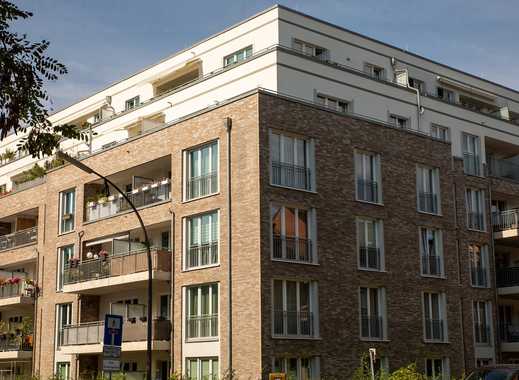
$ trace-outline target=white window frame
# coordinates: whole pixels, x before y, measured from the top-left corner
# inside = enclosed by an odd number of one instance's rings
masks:
[[[59,380],[66,380],[70,379],[70,362],[68,361],[57,361],[56,364],[56,373],[55,371],[56,379]],[[65,377],[62,377],[60,373],[60,366],[64,366],[66,374]]]
[[[304,264],[318,264],[317,249],[317,233],[316,212],[315,208],[311,208],[293,207],[289,205],[281,205],[276,203],[272,203],[270,208],[271,212],[270,226],[271,252],[271,260]],[[298,241],[299,237],[299,211],[302,210],[307,212],[307,239],[309,240],[310,248],[310,252],[312,260],[308,262],[301,260],[286,259],[286,244],[283,240],[287,237],[286,232],[286,208],[291,208],[295,210],[295,236],[290,236]],[[280,208],[281,224],[282,254],[282,258],[278,258],[274,257],[274,232],[272,228],[272,219],[274,216],[274,208]]]
[[[385,68],[371,63],[365,62],[363,65],[363,70],[367,75],[376,80],[379,80],[386,81],[387,76],[387,72]],[[375,70],[381,71],[380,72],[380,74],[376,75]]]
[[[467,228],[470,230],[485,232],[487,225],[486,221],[485,192],[483,189],[474,188],[466,188],[465,194],[466,202],[466,208]],[[471,212],[482,215],[482,228],[480,229],[475,226],[470,226],[470,216]]]
[[[380,154],[372,152],[355,149],[354,153],[355,173],[355,196],[357,201],[382,205],[383,203],[382,178],[381,169],[381,159]],[[375,182],[377,186],[377,202],[363,199],[359,193],[359,180]],[[368,178],[368,172],[371,171],[371,178]],[[367,170],[369,166],[370,170]]]
[[[64,258],[63,258],[65,250],[71,248],[70,256],[69,260],[70,262],[70,258],[74,258],[75,254],[75,244],[70,244],[68,245],[62,246],[57,249],[57,267],[58,269],[56,279],[56,291],[62,291],[64,284],[63,284],[65,265]]]
[[[305,191],[316,192],[315,150],[315,143],[314,139],[309,139],[299,136],[295,136],[276,131],[269,130],[269,143],[270,153],[269,157],[270,171],[270,185],[273,186],[299,190],[301,191]],[[295,162],[298,162],[298,154],[296,141],[303,141],[305,154],[304,161],[304,168],[310,173],[310,179],[306,184],[308,188],[294,187],[282,184],[278,184],[274,183],[273,154],[274,135],[276,135],[279,140],[279,164],[293,165],[296,166]],[[293,147],[294,151],[293,154],[294,162],[287,162],[284,160],[285,152],[284,148],[286,139],[293,140]]]
[[[449,103],[455,103],[456,99],[455,93],[454,91],[442,86],[437,86],[436,89],[436,94],[437,98],[441,99]],[[440,88],[443,92],[443,96],[440,96],[439,92]]]
[[[418,230],[419,234],[419,243],[420,261],[421,275],[425,277],[436,277],[444,278],[445,276],[444,254],[443,251],[443,231],[439,229],[435,228],[420,226]],[[439,265],[440,269],[439,274],[429,274],[424,271],[424,256],[431,257],[437,256],[439,259]],[[435,255],[431,255],[431,253],[429,250],[429,244],[424,248],[422,236],[424,230],[427,236],[427,237],[432,236],[434,240],[435,251]]]
[[[299,39],[294,38],[292,41],[292,48],[297,51],[305,55],[309,56],[325,61],[330,60],[330,52],[328,49],[321,46],[303,41]],[[321,56],[317,56],[316,50],[321,48],[323,52]],[[296,47],[297,44],[301,45],[301,48]]]
[[[140,105],[140,95],[137,95],[133,97],[126,100],[125,103],[125,111],[128,111],[134,109]]]
[[[477,288],[488,288],[490,285],[490,269],[489,271],[490,265],[488,245],[484,244],[483,245],[475,244],[469,244],[468,248],[469,256],[469,266],[471,281],[471,286]],[[478,269],[477,267],[473,267],[473,256],[477,254],[474,250],[475,246],[479,251],[479,262],[481,263],[480,268],[484,273],[485,278],[484,285],[477,285],[477,281],[473,277],[473,269]]]
[[[184,170],[183,179],[183,202],[187,202],[212,196],[219,193],[220,189],[220,145],[219,140],[214,140],[198,146],[187,149],[183,151]],[[198,170],[201,174],[202,163],[201,156],[202,149],[206,148],[208,146],[210,151],[209,168],[210,168],[209,173],[216,172],[216,188],[214,192],[210,191],[210,193],[190,198],[188,191],[188,184],[191,179],[190,173],[191,171],[191,153],[196,152],[199,157],[198,162]],[[213,151],[216,146],[216,168],[213,168]]]
[[[220,265],[220,245],[221,241],[220,236],[220,209],[211,211],[193,215],[183,218],[184,243],[183,246],[183,270],[186,271],[206,268],[218,266]],[[211,225],[213,222],[213,218],[216,219],[217,253],[217,261],[214,263],[210,263],[206,265],[200,265],[191,267],[188,265],[189,261],[190,238],[191,230],[190,232],[191,226],[190,221],[194,219],[199,219],[200,227],[198,233],[200,243],[201,241],[202,230],[201,225],[201,217],[211,215]],[[211,230],[209,233],[212,234]],[[212,229],[212,225],[210,228]]]
[[[447,305],[446,294],[442,292],[422,292],[422,304],[423,326],[423,337],[424,341],[430,343],[439,342],[441,343],[448,342],[448,332],[447,309]],[[437,339],[433,337],[429,339],[427,337],[427,319],[433,320],[433,306],[438,306],[438,312],[443,328],[443,338]],[[433,305],[432,295],[434,294],[437,295],[438,305]],[[426,303],[428,304],[430,315],[427,315],[426,310]]]
[[[60,345],[60,329],[65,326],[72,324],[72,302],[68,303],[64,303],[56,304],[55,307],[55,349],[57,350]],[[64,317],[66,318],[66,323],[63,323]]]
[[[432,123],[431,124],[430,131],[431,137],[437,140],[448,142],[450,141],[450,128],[438,124]]]
[[[253,45],[249,45],[245,47],[225,56],[223,59],[223,66],[226,67],[245,61],[253,55]],[[241,53],[243,53],[243,58],[239,58]],[[231,60],[233,61],[228,61]]]
[[[432,377],[427,377],[432,379],[433,380],[450,380],[450,365],[449,360],[446,356],[442,358],[429,358],[425,359],[425,370],[424,372],[426,376],[428,376],[427,371],[428,361],[431,361],[431,367],[433,371]],[[441,363],[441,373],[439,374],[434,373],[435,371],[435,367],[434,365],[436,361],[440,361]]]
[[[195,379],[199,380],[203,380],[202,373],[202,367],[201,365],[202,361],[207,360],[209,361],[209,365],[210,371],[209,378],[210,380],[219,378],[219,373],[215,374],[213,372],[213,362],[216,361],[218,362],[218,372],[220,372],[220,366],[219,357],[215,356],[210,356],[206,357],[188,357],[185,359],[186,367],[186,378],[192,379],[194,377],[189,373],[190,367],[188,362],[195,360],[197,361],[197,373]]]
[[[329,109],[339,112],[343,113],[347,113],[351,112],[351,102],[343,99],[317,92],[315,98],[316,103],[321,105]]]
[[[463,159],[464,163],[464,173],[470,175],[481,176],[481,169],[482,165],[481,154],[481,141],[479,136],[471,134],[464,132],[462,132],[461,138]],[[475,165],[474,166],[474,172],[472,173],[467,169],[466,165],[467,157],[473,156]]]
[[[185,334],[185,341],[188,342],[213,341],[219,340],[220,332],[220,303],[221,305],[220,288],[219,283],[205,283],[203,284],[195,285],[186,287],[185,298],[185,318],[184,318],[186,325]],[[208,315],[217,317],[217,332],[216,336],[194,337],[188,337],[188,330],[187,326],[188,322],[190,306],[190,292],[192,289],[196,289],[198,293],[197,301],[198,300],[196,317],[202,317],[202,287],[209,287],[209,310],[212,312]],[[217,298],[218,306],[216,310],[214,310],[213,299],[212,300],[213,292],[213,285],[216,285]]]
[[[300,338],[313,339],[319,336],[319,319],[318,296],[318,283],[315,281],[308,281],[277,278],[272,280],[272,325],[272,338],[279,338],[287,339],[294,338]],[[299,333],[295,334],[288,334],[288,330],[286,320],[283,321],[283,334],[276,334],[275,331],[275,283],[277,280],[282,282],[283,312],[287,312],[287,282],[292,282],[296,283],[296,312],[301,312],[300,299],[300,283],[309,283],[309,311],[312,316],[312,324],[311,328],[314,334],[310,335],[303,335]]]
[[[311,380],[320,378],[320,357],[316,356],[300,357],[301,356],[295,357],[284,356],[282,357],[272,357],[272,367],[273,371],[277,369],[275,364],[276,360],[281,361],[281,372],[285,373],[288,375],[287,371],[288,365],[288,360],[295,359],[297,360],[297,371],[295,380]],[[302,377],[302,360],[304,359],[308,360],[310,364],[311,373],[310,378]]]
[[[416,170],[417,211],[423,213],[431,214],[436,215],[441,215],[441,193],[440,189],[439,168],[431,167],[423,165],[417,165]],[[436,196],[436,205],[437,209],[435,213],[434,209],[430,211],[426,210],[422,210],[420,206],[420,193],[423,192],[424,194],[429,193]],[[430,186],[426,185],[430,184]]]
[[[476,325],[477,324],[481,325],[481,322],[485,321],[485,325],[488,327],[489,333],[489,342],[476,342],[476,335],[474,335],[474,343],[479,346],[493,346],[494,339],[493,338],[493,327],[492,320],[493,322],[492,309],[492,304],[490,301],[478,300],[474,300],[472,308],[473,320],[473,333],[475,334],[474,330]],[[483,317],[480,312],[480,304],[484,304],[484,311],[485,315]],[[478,307],[474,307],[476,303]],[[477,311],[475,314],[475,309]]]
[[[357,255],[358,269],[365,271],[376,271],[378,272],[385,271],[385,266],[383,222],[381,219],[376,219],[364,217],[356,217],[357,243]],[[373,225],[374,231],[374,239],[375,237],[374,248],[379,249],[379,268],[370,268],[368,264],[366,267],[361,266],[361,262],[360,257],[362,248],[360,244],[361,240],[361,234],[364,234],[364,240],[367,241],[368,239],[368,232],[369,224]],[[368,262],[368,259],[365,260]]]
[[[389,113],[388,118],[388,123],[396,128],[403,129],[411,129],[411,121],[409,117],[405,117],[397,114]]]
[[[59,234],[69,233],[75,231],[76,213],[76,189],[72,188],[67,190],[61,191],[59,194]],[[67,221],[63,219],[65,215],[69,215],[72,220],[70,229],[65,229]],[[67,196],[72,193],[72,197],[71,199]],[[72,204],[69,203],[72,201]]]
[[[359,311],[359,336],[361,340],[366,341],[382,341],[387,340],[388,333],[387,328],[387,314],[386,293],[386,289],[383,287],[376,287],[362,286],[358,288]],[[376,317],[381,318],[382,322],[382,332],[381,337],[367,337],[363,336],[362,327],[362,289],[367,289],[367,317],[370,318]],[[379,315],[371,315],[371,307],[370,296],[371,292],[377,292],[378,307]]]

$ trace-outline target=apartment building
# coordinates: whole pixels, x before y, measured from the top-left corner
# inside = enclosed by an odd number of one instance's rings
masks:
[[[519,360],[518,212],[519,92],[281,6],[274,6],[51,115],[52,123],[75,123],[95,132],[89,143],[65,140],[61,148],[116,183],[138,207],[152,243],[153,319],[146,320],[147,266],[143,232],[127,201],[97,177],[49,156],[38,161],[22,153],[12,153],[20,136],[11,135],[1,142],[0,197],[0,372],[6,376],[34,374],[74,379],[93,379],[102,373],[102,337],[104,314],[113,313],[124,316],[121,370],[128,378],[144,378],[147,325],[152,323],[153,377],[164,380],[174,371],[193,379],[218,379],[231,367],[240,379],[260,379],[272,372],[286,372],[290,379],[348,378],[370,347],[378,349],[377,367],[393,369],[414,361],[425,374],[446,379],[480,365]]]

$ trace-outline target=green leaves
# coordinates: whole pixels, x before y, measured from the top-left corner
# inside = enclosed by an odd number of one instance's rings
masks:
[[[12,133],[29,133],[18,145],[18,149],[25,149],[33,156],[39,158],[44,155],[51,155],[58,146],[60,141],[65,138],[87,140],[87,135],[74,125],[52,126],[48,120],[49,116],[45,104],[49,101],[49,97],[44,87],[44,82],[57,80],[60,76],[67,73],[66,67],[56,59],[45,55],[50,43],[45,40],[38,42],[28,42],[26,34],[20,35],[9,31],[9,25],[16,20],[31,18],[32,13],[21,10],[15,5],[5,0],[0,0],[0,141]]]

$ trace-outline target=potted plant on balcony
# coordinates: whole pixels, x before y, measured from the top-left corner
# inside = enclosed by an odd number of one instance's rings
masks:
[[[69,259],[69,267],[72,268],[77,268],[79,264],[79,259],[78,257],[74,257]]]
[[[109,255],[108,251],[107,251],[104,249],[103,249],[99,252],[98,256],[99,255],[100,260],[104,262],[105,261],[106,261]]]

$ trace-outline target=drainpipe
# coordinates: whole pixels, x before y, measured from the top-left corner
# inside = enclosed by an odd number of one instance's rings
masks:
[[[228,328],[228,370],[231,377],[233,372],[232,361],[232,231],[231,220],[232,222],[231,213],[231,139],[232,119],[228,116],[225,120],[225,124],[227,132],[227,215],[228,237],[227,251],[228,263]]]
[[[395,74],[400,73],[405,73],[406,75],[406,80],[405,87],[409,89],[414,91],[416,93],[417,105],[417,130],[420,131],[420,120],[421,116],[424,112],[424,109],[421,104],[421,95],[419,89],[410,86],[409,81],[409,75],[408,70],[407,68],[403,69],[395,69],[394,67],[394,72]],[[396,63],[396,60],[395,62],[393,57],[391,63],[393,67]]]

